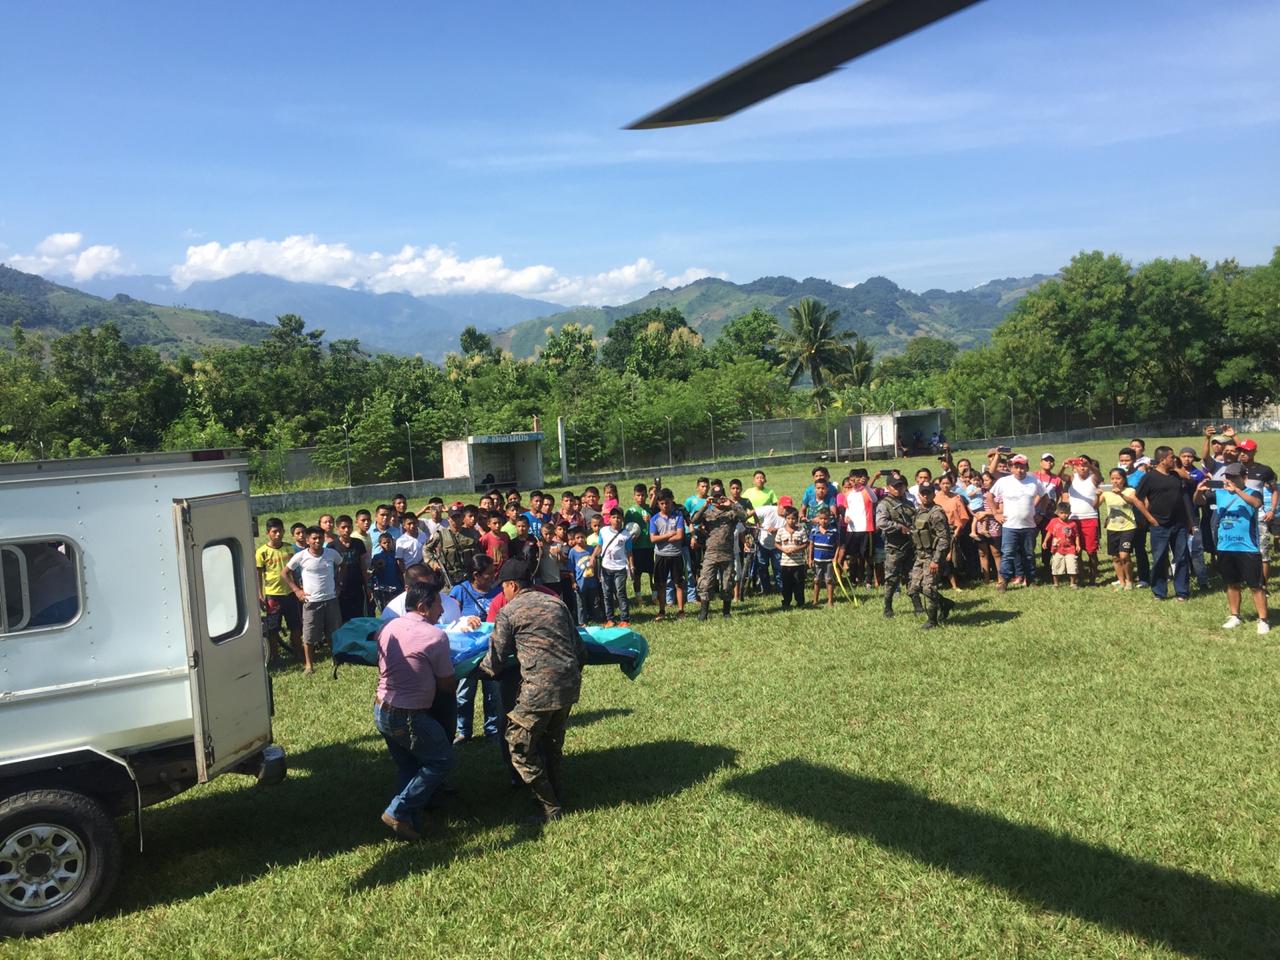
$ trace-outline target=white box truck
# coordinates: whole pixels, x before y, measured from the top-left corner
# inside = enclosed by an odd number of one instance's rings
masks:
[[[246,462],[234,451],[198,451],[0,465],[0,934],[38,934],[86,917],[104,906],[120,870],[121,845],[113,818],[134,813],[140,845],[142,809],[229,770],[270,782],[284,776],[284,754],[272,744],[272,704],[258,604]]]

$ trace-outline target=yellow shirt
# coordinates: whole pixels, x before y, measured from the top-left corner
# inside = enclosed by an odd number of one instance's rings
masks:
[[[1109,531],[1121,532],[1135,530],[1137,525],[1133,505],[1121,495],[1111,490],[1107,490],[1102,493],[1101,505],[1105,507],[1105,529]]]
[[[263,544],[256,551],[256,566],[263,574],[264,595],[269,596],[282,596],[287,595],[291,592],[282,579],[282,573],[287,563],[296,553],[292,544],[274,548],[267,544]]]

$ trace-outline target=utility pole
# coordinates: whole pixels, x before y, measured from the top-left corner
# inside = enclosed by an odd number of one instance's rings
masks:
[[[416,482],[414,467],[412,441],[411,426],[409,422],[405,423],[408,439],[408,455],[411,478],[411,482]]]

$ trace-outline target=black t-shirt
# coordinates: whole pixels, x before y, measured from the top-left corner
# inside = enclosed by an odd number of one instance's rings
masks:
[[[353,535],[349,545],[344,547],[339,539],[335,539],[327,546],[340,554],[344,560],[337,570],[335,586],[339,594],[344,595],[363,592],[363,557],[367,551],[366,545]]]
[[[1136,489],[1136,496],[1147,501],[1148,509],[1163,527],[1186,523],[1185,502],[1183,495],[1182,478],[1175,473],[1165,474],[1158,470],[1152,469],[1147,471]]]
[[[1275,484],[1277,478],[1273,468],[1255,461],[1248,464],[1245,468],[1245,474],[1247,481],[1252,481],[1249,486],[1259,489]]]

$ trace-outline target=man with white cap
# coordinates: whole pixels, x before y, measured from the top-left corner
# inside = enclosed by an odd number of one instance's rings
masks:
[[[1035,582],[1034,544],[1036,531],[1036,513],[1038,505],[1047,492],[1043,484],[1036,478],[1028,474],[1028,461],[1024,455],[1018,454],[1009,458],[1011,473],[998,479],[991,489],[997,521],[1001,523],[1001,562],[997,590],[1003,592],[1009,582],[1033,586]]]

